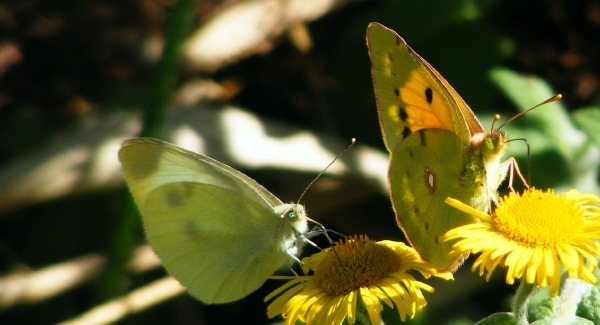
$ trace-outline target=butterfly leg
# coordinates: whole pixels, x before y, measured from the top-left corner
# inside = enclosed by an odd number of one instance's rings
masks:
[[[492,191],[489,189],[497,189],[500,185],[506,178],[508,173],[508,187],[511,192],[515,192],[513,185],[515,171],[525,186],[525,187],[530,188],[527,182],[523,176],[520,170],[517,162],[514,157],[510,157],[505,161],[499,164],[496,170],[500,171],[493,174],[488,174],[486,185],[488,187],[487,196],[488,194],[487,207],[488,211],[492,211],[492,202],[498,204],[498,195],[496,191]]]
[[[303,265],[303,262],[295,255],[288,252],[288,255],[297,262],[301,265]],[[292,268],[292,266],[290,263],[290,268]]]
[[[515,171],[525,186],[525,187],[529,188],[530,186],[529,185],[523,176],[520,170],[517,162],[515,158],[511,157],[505,161],[501,163],[501,168],[504,169],[508,170],[509,174],[509,178],[508,185],[509,189],[513,192],[515,192],[513,187],[513,183],[514,175]]]
[[[293,274],[297,277],[301,276],[294,270],[292,263],[291,265],[290,263],[289,268]]]
[[[320,250],[322,250],[320,247],[309,239],[308,240],[309,236],[311,238],[323,232],[320,231],[317,233],[316,234],[312,231],[307,233],[308,237],[303,234],[298,234],[301,239],[305,242],[316,248]]]

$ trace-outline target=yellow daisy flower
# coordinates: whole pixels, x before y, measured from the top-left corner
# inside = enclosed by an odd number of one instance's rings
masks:
[[[354,237],[337,243],[334,251],[330,248],[303,259],[303,269],[306,275],[312,270],[312,275],[292,277],[277,277],[291,280],[265,298],[265,302],[275,298],[268,308],[267,313],[270,318],[280,314],[287,319],[283,324],[294,324],[299,319],[307,324],[341,324],[348,317],[348,324],[354,324],[357,317],[357,303],[363,303],[372,324],[380,324],[380,314],[383,309],[382,302],[392,308],[396,307],[403,322],[407,316],[412,317],[427,304],[421,290],[433,292],[432,287],[417,280],[406,271],[417,270],[426,278],[434,275],[447,279],[452,279],[451,273],[437,274],[435,269],[421,259],[415,250],[402,243],[387,241],[374,242],[366,236]]]
[[[580,194],[577,190],[572,190],[565,194],[555,194],[552,189],[545,192],[532,188],[525,191],[522,195],[511,193],[501,199],[494,213],[490,216],[454,199],[448,198],[445,202],[460,210],[478,217],[483,222],[465,225],[451,230],[441,239],[446,240],[461,239],[454,244],[452,254],[482,253],[473,265],[473,272],[478,266],[480,275],[487,271],[487,281],[498,264],[507,268],[506,280],[507,284],[513,284],[515,279],[522,278],[529,284],[536,284],[541,287],[550,286],[550,293],[552,297],[558,293],[560,284],[560,265],[562,264],[570,278],[579,278],[592,284],[597,281],[593,273],[597,265],[597,256],[600,256],[600,245],[592,240],[600,238],[600,208],[594,204],[600,203],[599,196],[588,194]]]

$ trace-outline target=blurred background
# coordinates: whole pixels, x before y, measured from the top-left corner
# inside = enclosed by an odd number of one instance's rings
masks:
[[[155,136],[221,160],[257,180],[284,202],[295,201],[318,172],[355,136],[359,142],[311,187],[302,201],[312,218],[343,234],[366,234],[375,239],[403,240],[403,233],[397,228],[386,190],[387,157],[379,129],[364,35],[369,22],[377,21],[398,32],[423,57],[443,75],[471,107],[487,129],[497,112],[504,120],[560,92],[565,99],[534,110],[503,128],[511,138],[527,138],[531,149],[529,166],[524,142],[512,142],[507,156],[515,156],[534,186],[599,194],[600,131],[600,1],[519,1],[273,0],[179,1],[172,0],[102,1],[98,0],[71,2],[25,0],[0,2],[0,323],[49,324],[69,320],[105,303],[124,297],[166,276],[146,247],[140,219],[132,209],[116,156],[121,141],[139,135],[145,124],[152,123]],[[470,271],[471,259],[456,273],[454,282],[427,281],[437,292],[425,295],[430,305],[411,322],[415,324],[470,324],[494,312],[507,311],[514,288],[503,283],[503,273],[497,271],[488,283]],[[267,319],[264,297],[282,283],[269,280],[261,289],[241,301],[224,305],[205,306],[184,294],[139,309],[133,300],[120,300],[116,319],[122,324],[276,324],[282,319]],[[175,51],[163,51],[170,41]]]

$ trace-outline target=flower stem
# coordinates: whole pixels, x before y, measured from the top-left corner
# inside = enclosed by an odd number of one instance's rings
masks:
[[[144,114],[144,124],[140,136],[149,137],[159,137],[162,127],[166,110],[179,72],[178,66],[181,58],[181,48],[187,36],[192,25],[198,0],[178,0],[170,13],[167,25],[165,45],[158,65],[153,88],[150,92],[150,100]],[[111,242],[106,255],[110,256],[102,280],[98,281],[100,285],[97,295],[97,299],[100,303],[122,294],[126,288],[125,283],[126,272],[124,267],[130,256],[136,231],[139,227],[139,219],[136,207],[130,195],[123,191],[123,195],[129,198],[121,218],[117,218],[111,233]]]
[[[553,320],[553,323],[562,324],[569,324],[575,321],[578,306],[584,296],[588,295],[591,291],[592,286],[580,279],[571,279],[566,279],[560,296],[561,300],[560,306]]]
[[[512,303],[512,310],[518,325],[528,325],[527,312],[528,311],[527,307],[529,298],[533,292],[535,288],[535,284],[529,284],[522,278],[520,284],[514,297]]]

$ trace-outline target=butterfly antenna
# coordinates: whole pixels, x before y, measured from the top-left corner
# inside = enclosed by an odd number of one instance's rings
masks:
[[[562,94],[559,93],[548,99],[524,111],[517,114],[508,120],[498,127],[498,131],[500,129],[514,120],[519,117],[538,107],[558,100],[562,99]]]
[[[343,154],[350,148],[355,144],[356,140],[355,138],[352,138],[350,142],[332,161],[313,179],[305,189],[300,196],[297,202],[300,202],[307,191],[315,182],[316,180],[320,178],[331,165]],[[308,217],[306,217],[308,221],[310,221],[319,226],[323,231],[330,244],[333,245],[334,242],[332,240],[329,236],[325,227],[320,223]]]
[[[497,121],[499,121],[501,117],[499,114],[495,114],[492,122],[490,133],[492,133],[494,131],[494,127]],[[500,129],[500,128],[501,127],[497,128]]]
[[[302,193],[299,198],[297,202],[300,202],[306,193],[309,188],[314,184],[316,180],[320,178],[331,165],[343,154],[350,148],[355,144],[356,140],[355,138],[351,138],[350,143],[324,168],[309,184]],[[322,224],[315,220],[308,217],[306,217],[307,220],[312,222],[318,226],[323,230],[325,236],[329,242],[338,260],[341,264],[341,261],[334,247],[334,243],[327,233],[327,230]]]
[[[350,142],[333,160],[315,177],[304,190],[300,196],[297,202],[300,202],[307,191],[315,182],[315,181],[319,179],[332,164],[343,154],[350,148],[355,144],[356,140],[355,138],[352,138]]]
[[[562,99],[563,95],[559,93],[544,101],[524,111],[517,114],[499,126],[497,130],[499,130],[503,127],[516,119],[521,116],[531,111],[536,108],[549,103]],[[527,175],[527,182],[531,183],[531,163],[530,146],[526,139],[522,138],[510,140],[508,142],[519,140],[525,141],[527,148],[527,164],[528,168]],[[494,124],[497,120],[497,114],[492,125],[492,130]],[[525,181],[522,176],[521,177],[522,180]]]

